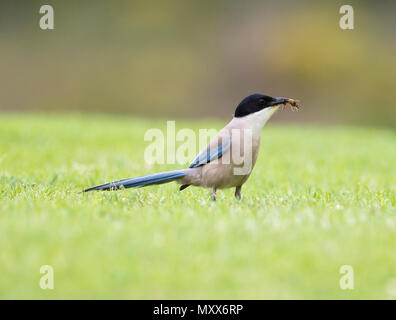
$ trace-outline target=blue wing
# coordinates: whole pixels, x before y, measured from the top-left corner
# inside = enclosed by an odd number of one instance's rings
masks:
[[[201,166],[212,161],[212,160],[221,158],[222,155],[229,149],[230,145],[230,139],[229,139],[222,141],[220,145],[215,146],[215,147],[210,149],[206,149],[199,154],[190,165],[189,168],[193,168]]]

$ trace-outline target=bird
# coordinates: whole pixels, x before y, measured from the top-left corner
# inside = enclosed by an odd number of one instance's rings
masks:
[[[102,190],[106,191],[162,184],[175,181],[181,185],[179,189],[181,191],[190,186],[209,188],[211,192],[211,200],[216,201],[217,189],[235,188],[235,196],[239,201],[242,197],[242,187],[249,178],[256,163],[260,147],[260,140],[263,127],[278,109],[290,104],[293,110],[299,110],[298,100],[281,97],[273,97],[263,94],[255,93],[246,97],[237,105],[232,120],[211,139],[209,143],[192,162],[188,168],[152,174],[103,184],[83,190],[85,192]]]

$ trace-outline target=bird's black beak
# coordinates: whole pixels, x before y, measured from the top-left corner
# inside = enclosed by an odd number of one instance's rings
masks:
[[[288,103],[290,99],[289,98],[279,97],[275,97],[277,98],[273,98],[273,100],[267,105],[271,106],[275,106]]]

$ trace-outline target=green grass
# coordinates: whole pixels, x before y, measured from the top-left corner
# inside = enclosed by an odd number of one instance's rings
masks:
[[[165,128],[166,122],[110,116],[65,116],[1,115],[0,124],[0,298],[9,298],[240,298],[244,299],[289,298],[396,298],[396,218],[396,131],[364,128],[269,125],[263,131],[261,150],[256,168],[243,189],[243,199],[239,202],[234,199],[233,190],[219,191],[217,203],[211,203],[208,189],[190,188],[180,193],[175,183],[141,189],[83,194],[77,193],[83,188],[112,180],[183,167],[179,165],[146,165],[143,158],[144,149],[150,143],[143,140],[145,131],[151,127]],[[55,276],[55,290],[41,290],[39,286],[41,265],[53,265]],[[340,265],[351,265],[354,269],[355,290],[340,290]],[[195,130],[207,127],[207,121],[194,122],[176,121],[176,128],[190,127]],[[209,121],[210,127],[220,128],[225,123]]]

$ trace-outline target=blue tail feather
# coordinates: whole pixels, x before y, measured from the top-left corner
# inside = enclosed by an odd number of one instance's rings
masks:
[[[85,192],[99,190],[110,190],[119,189],[122,187],[124,188],[141,187],[149,185],[166,183],[180,178],[186,176],[186,170],[176,170],[174,171],[164,172],[150,175],[132,178],[109,183],[97,186],[87,189],[82,192]]]

